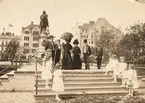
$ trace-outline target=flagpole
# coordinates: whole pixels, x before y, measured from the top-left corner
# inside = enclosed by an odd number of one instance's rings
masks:
[[[7,31],[5,32],[9,32],[9,26],[8,24]]]

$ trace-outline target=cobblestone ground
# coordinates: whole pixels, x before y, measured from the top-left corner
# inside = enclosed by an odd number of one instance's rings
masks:
[[[15,92],[7,93],[9,92],[4,92],[2,93],[1,91],[0,96],[0,103],[34,103],[35,102],[34,95],[35,94],[28,92],[26,93],[22,92],[24,93],[19,92]]]

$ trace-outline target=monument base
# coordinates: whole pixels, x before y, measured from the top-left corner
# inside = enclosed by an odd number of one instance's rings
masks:
[[[38,57],[42,57],[40,56],[45,53],[45,48],[46,47],[42,46],[42,43],[45,41],[47,41],[48,37],[49,36],[43,33],[41,35],[40,33],[39,40],[39,46],[37,52],[38,53]]]

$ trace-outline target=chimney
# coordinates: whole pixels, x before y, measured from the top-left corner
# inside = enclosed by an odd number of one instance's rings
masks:
[[[93,21],[89,21],[89,24],[92,25],[96,22]]]
[[[33,25],[33,22],[31,22],[31,25]]]

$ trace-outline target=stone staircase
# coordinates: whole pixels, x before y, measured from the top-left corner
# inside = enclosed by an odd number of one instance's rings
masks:
[[[121,82],[113,83],[113,78],[109,75],[105,75],[105,70],[63,70],[64,83],[65,91],[59,94],[62,95],[75,95],[92,94],[118,94],[122,95],[123,94],[127,94],[127,91],[125,87],[121,87]],[[55,94],[52,90],[43,88],[45,87],[45,80],[42,79],[39,74],[38,83],[38,95],[37,93],[36,97],[50,96]],[[50,86],[52,85],[50,82]]]
[[[112,79],[111,75],[105,75],[105,71],[103,68],[99,70],[96,70],[95,67],[92,66],[92,70],[65,70],[61,71],[63,72],[65,91],[59,94],[63,96],[68,95],[66,96],[70,95],[72,96],[89,94],[90,95],[113,95],[124,95],[128,93],[127,89],[125,87],[121,87],[121,83],[119,80],[117,83],[113,83],[113,77]],[[0,77],[0,92],[36,92],[34,86],[36,81],[35,80],[35,65],[28,65],[21,68],[17,70],[19,71],[13,71],[4,75]],[[42,68],[39,64],[38,66],[38,89],[37,93],[39,94],[35,95],[35,97],[40,97],[51,96],[55,95],[55,91],[54,93],[51,89],[45,89],[45,80],[42,79],[40,75],[42,70]],[[143,79],[142,77],[141,82],[145,81],[144,77]],[[51,86],[52,84],[53,83],[48,84]],[[143,89],[145,86],[145,85],[142,86],[144,86]]]

